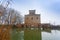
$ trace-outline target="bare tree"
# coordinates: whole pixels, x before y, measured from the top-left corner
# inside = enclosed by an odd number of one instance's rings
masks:
[[[11,2],[13,0],[5,0],[4,2],[0,3],[0,24],[17,24],[22,23],[22,15],[19,14],[22,14],[17,11],[13,9],[9,8],[8,7],[8,6]]]
[[[21,13],[20,13],[16,10],[9,8],[5,10],[2,10],[5,8],[2,6],[0,6],[0,11],[1,9],[0,14],[0,24],[19,24],[20,23],[21,24],[23,19]],[[3,12],[2,13],[2,11],[3,11]]]
[[[23,19],[22,15],[19,14],[22,14],[17,11],[13,9],[9,9],[8,14],[8,15],[5,22],[7,22],[7,24],[21,24]]]

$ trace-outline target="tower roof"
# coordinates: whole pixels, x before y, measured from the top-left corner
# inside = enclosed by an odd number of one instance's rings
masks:
[[[35,10],[29,10],[29,14],[34,15],[35,14]]]

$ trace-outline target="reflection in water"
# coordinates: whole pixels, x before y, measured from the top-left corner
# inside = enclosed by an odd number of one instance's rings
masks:
[[[36,28],[31,28],[31,30],[27,29],[28,30],[24,30],[24,40],[41,40],[41,30],[37,28],[35,29]]]
[[[43,32],[42,33],[42,40],[60,40],[60,31],[56,30],[51,30],[51,33]]]
[[[17,29],[13,29],[11,33],[11,40],[41,40],[41,30],[37,28],[36,29],[32,28],[30,29],[26,29],[22,31],[23,30],[19,30],[19,32]]]
[[[11,40],[24,40],[24,31],[22,30],[13,29],[11,33]]]
[[[20,34],[20,40],[24,40],[24,31],[21,31]]]
[[[17,31],[17,29],[14,29],[11,33],[11,40],[60,40],[60,31],[58,30],[49,30],[51,29],[47,30],[41,30],[37,28],[36,29],[32,28],[30,29],[28,29]]]

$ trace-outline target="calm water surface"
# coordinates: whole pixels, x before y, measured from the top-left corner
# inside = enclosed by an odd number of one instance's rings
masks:
[[[42,40],[60,40],[60,30],[51,30],[50,32],[46,32],[46,31],[41,31],[41,38],[42,38]],[[15,40],[16,37],[18,40],[24,40],[24,31],[21,31],[17,33],[16,31],[12,33],[12,40]],[[16,36],[15,36],[16,35]],[[13,37],[14,37],[14,38]],[[18,38],[17,37],[18,37]]]
[[[42,40],[60,40],[60,30],[51,30],[51,33],[47,32],[41,32],[42,34]]]

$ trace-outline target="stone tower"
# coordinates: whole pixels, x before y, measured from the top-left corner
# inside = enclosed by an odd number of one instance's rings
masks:
[[[25,26],[30,27],[40,27],[41,19],[40,18],[40,14],[35,14],[35,10],[29,10],[29,14],[27,15],[25,15]]]

